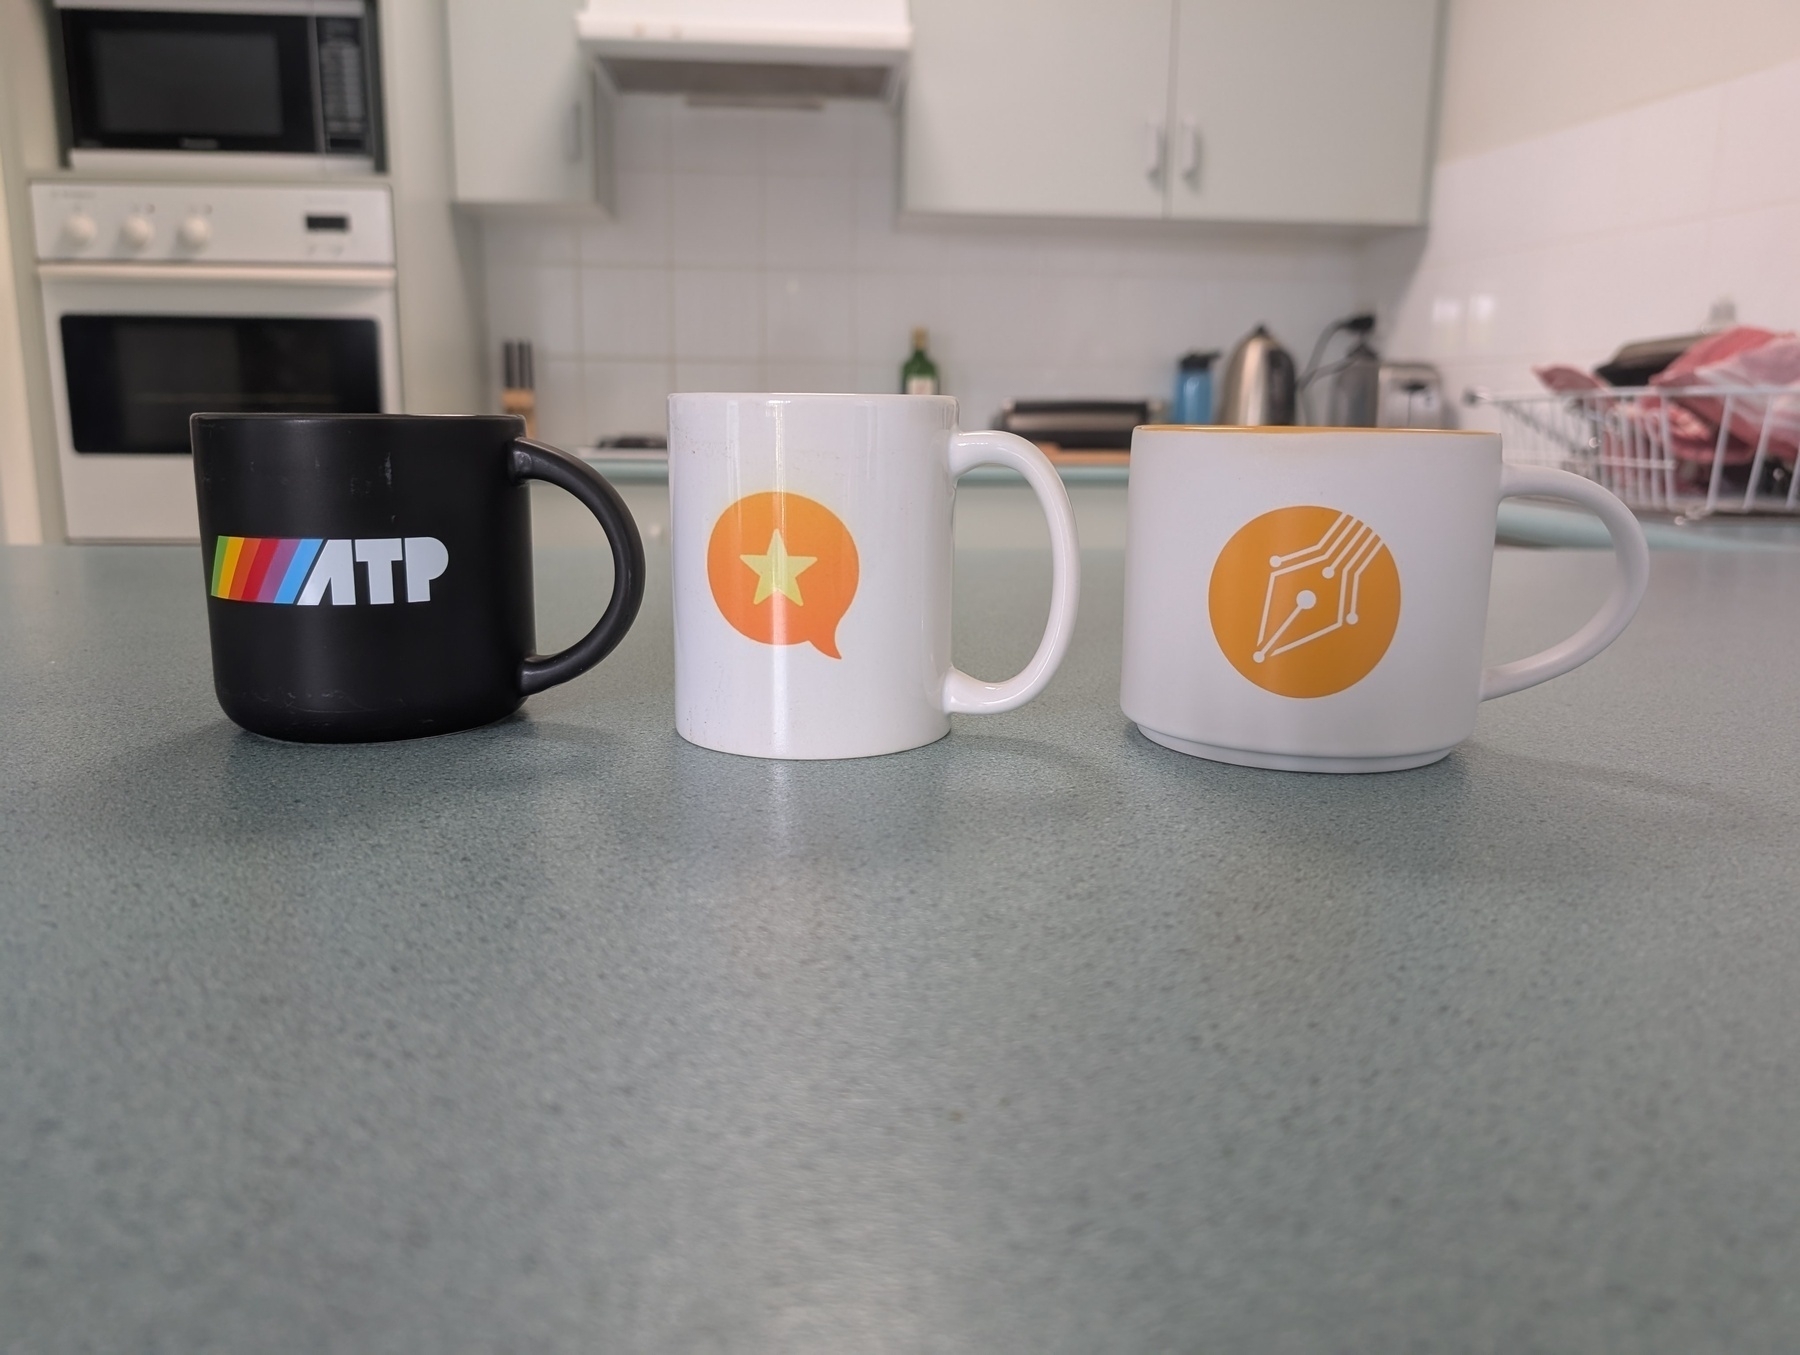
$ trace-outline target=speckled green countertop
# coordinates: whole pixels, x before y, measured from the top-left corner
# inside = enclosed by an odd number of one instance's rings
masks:
[[[1067,665],[1041,701],[911,754],[851,764],[760,764],[686,747],[672,734],[666,557],[659,549],[640,626],[602,668],[489,730],[394,747],[285,747],[236,732],[212,703],[195,551],[85,548],[0,551],[0,1351],[1032,1352],[1790,1350],[1800,1317],[1800,669],[1791,553],[1660,553],[1643,615],[1613,651],[1565,680],[1487,706],[1474,741],[1434,768],[1360,780],[1270,774],[1185,759],[1138,738],[1116,709],[1121,558],[1090,550],[1080,631]],[[1035,554],[969,552],[959,564],[958,661],[993,676],[1028,653],[1045,606],[1047,564]],[[1610,562],[1599,552],[1502,552],[1491,633],[1499,657],[1571,630],[1605,589]],[[571,549],[539,557],[544,643],[572,638],[592,611],[598,557]]]

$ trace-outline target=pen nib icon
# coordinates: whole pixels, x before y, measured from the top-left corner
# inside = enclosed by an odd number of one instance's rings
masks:
[[[1358,624],[1363,575],[1384,545],[1378,534],[1350,514],[1340,514],[1321,540],[1296,552],[1269,557],[1270,571],[1253,662],[1259,663],[1325,637],[1344,626]],[[1320,610],[1321,594],[1326,605]]]
[[[1393,552],[1374,527],[1350,513],[1319,505],[1297,505],[1269,511],[1246,523],[1231,536],[1215,560],[1208,590],[1208,606],[1215,638],[1229,663],[1256,687],[1286,698],[1316,698],[1345,690],[1367,677],[1381,660],[1396,633],[1401,607],[1400,577]]]

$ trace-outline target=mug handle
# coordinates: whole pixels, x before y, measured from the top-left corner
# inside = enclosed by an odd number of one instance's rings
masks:
[[[518,680],[521,693],[527,696],[571,679],[593,667],[612,651],[631,627],[641,604],[645,583],[645,554],[635,522],[615,488],[596,471],[564,451],[526,439],[516,439],[511,446],[509,470],[514,485],[531,478],[549,482],[571,493],[598,519],[612,549],[614,572],[612,597],[598,622],[580,641],[555,655],[526,657],[521,663]]]
[[[1017,708],[1037,696],[1055,673],[1070,644],[1077,613],[1079,586],[1079,549],[1071,504],[1060,476],[1044,454],[1030,442],[1014,434],[999,431],[957,432],[949,438],[949,466],[953,480],[979,464],[1007,466],[1021,473],[1035,493],[1047,519],[1051,538],[1053,576],[1049,616],[1040,643],[1023,671],[1001,683],[984,682],[952,667],[945,679],[941,698],[947,713],[996,714]]]
[[[1621,634],[1633,617],[1646,591],[1651,566],[1646,536],[1634,515],[1620,500],[1597,483],[1570,472],[1552,468],[1504,466],[1500,489],[1500,498],[1528,495],[1559,498],[1586,508],[1599,517],[1610,535],[1620,574],[1612,592],[1598,613],[1580,630],[1561,643],[1532,656],[1483,670],[1479,698],[1484,701],[1528,688],[1568,672],[1598,655]]]

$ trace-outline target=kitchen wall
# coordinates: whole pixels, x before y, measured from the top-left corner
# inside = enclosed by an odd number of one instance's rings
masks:
[[[1224,231],[1187,225],[1036,223],[897,219],[896,127],[890,112],[841,103],[821,111],[690,108],[678,99],[632,95],[619,101],[617,221],[526,215],[488,217],[483,223],[491,397],[497,404],[499,341],[527,337],[535,343],[542,434],[580,444],[605,434],[663,430],[665,395],[679,389],[892,390],[912,326],[927,325],[948,392],[962,399],[968,426],[986,424],[1007,396],[1166,396],[1177,356],[1192,348],[1226,348],[1261,320],[1303,358],[1324,325],[1365,299],[1357,238],[1313,232]]]
[[[1778,328],[1800,328],[1800,61],[1791,62],[1648,102],[1628,110],[1444,162],[1436,170],[1429,236],[1378,240],[1367,248],[1368,286],[1385,298],[1387,351],[1439,362],[1455,395],[1472,384],[1510,393],[1536,389],[1530,367],[1546,361],[1598,364],[1626,340],[1693,331],[1705,323],[1715,301],[1732,302],[1739,320]]]
[[[1454,160],[1634,108],[1668,96],[1762,70],[1800,56],[1800,4],[1789,0],[1626,0],[1449,0],[1438,158]]]

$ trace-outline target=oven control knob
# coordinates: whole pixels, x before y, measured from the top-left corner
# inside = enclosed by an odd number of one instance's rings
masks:
[[[133,213],[125,218],[121,225],[120,232],[123,239],[130,246],[137,249],[142,249],[148,246],[154,238],[155,228],[149,217],[141,213]]]
[[[190,215],[182,223],[178,231],[178,236],[182,245],[191,249],[201,249],[211,240],[212,230],[209,219],[200,215]]]
[[[65,238],[69,243],[79,248],[92,244],[99,232],[93,217],[82,211],[75,211],[64,221],[62,230]]]

